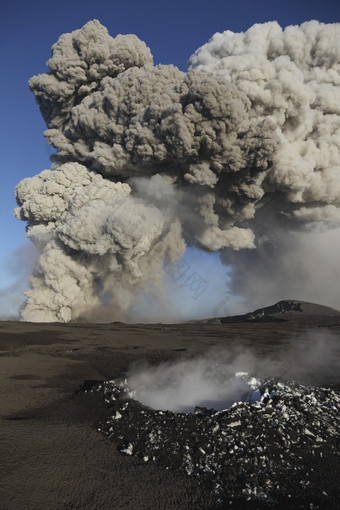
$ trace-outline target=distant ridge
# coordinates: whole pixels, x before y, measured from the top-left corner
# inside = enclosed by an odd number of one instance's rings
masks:
[[[247,314],[231,316],[206,319],[200,322],[220,324],[253,322],[251,323],[262,322],[284,322],[294,320],[305,319],[309,316],[317,317],[334,318],[340,319],[340,311],[327,306],[317,304],[298,300],[281,300],[275,304],[267,307],[261,308]]]

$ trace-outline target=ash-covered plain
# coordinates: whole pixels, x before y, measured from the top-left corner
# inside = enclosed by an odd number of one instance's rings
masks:
[[[253,509],[338,509],[340,502],[338,482],[340,469],[339,445],[340,331],[340,311],[293,299],[260,310],[283,320],[248,320],[247,314],[233,323],[140,324],[42,323],[0,322],[0,373],[2,392],[0,424],[2,479],[0,494],[2,509],[11,510],[125,509],[211,510],[220,508]],[[191,399],[187,409],[165,410],[169,405],[158,391],[147,393],[161,403],[145,404],[145,393],[126,400],[126,384],[143,379],[143,385],[164,391],[163,373],[175,387],[176,402]],[[244,384],[233,386],[235,405],[228,386],[219,384],[223,377],[232,382],[236,372]],[[220,365],[217,387],[206,383],[215,381],[211,364]],[[186,380],[184,371],[189,365],[192,378]],[[223,398],[227,392],[228,400],[225,410]],[[220,391],[216,410],[216,388]],[[132,391],[142,390],[138,383]]]

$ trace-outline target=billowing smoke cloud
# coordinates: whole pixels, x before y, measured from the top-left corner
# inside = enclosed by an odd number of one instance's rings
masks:
[[[98,319],[103,302],[109,311],[109,320],[125,319],[137,290],[161,285],[163,264],[181,257],[188,245],[211,251],[221,250],[228,263],[233,262],[237,282],[238,258],[230,255],[237,251],[243,260],[256,251],[258,233],[267,230],[259,218],[271,218],[269,231],[275,231],[278,224],[283,231],[316,222],[338,225],[340,218],[339,146],[339,47],[335,45],[340,25],[325,25],[313,22],[283,30],[275,23],[256,25],[244,34],[217,34],[191,57],[187,74],[172,66],[153,66],[151,53],[144,43],[132,35],[112,37],[96,19],[70,34],[64,34],[52,48],[52,58],[47,62],[51,72],[31,78],[30,84],[48,128],[44,136],[58,151],[52,158],[54,168],[22,181],[16,186],[17,218],[28,222],[27,235],[40,250],[41,255],[31,277],[23,319],[37,321],[67,321],[85,316]]]
[[[328,25],[313,21],[297,26],[290,26],[284,30],[275,22],[252,26],[246,33],[235,34],[228,31],[216,35],[190,58],[189,68],[210,73],[217,77],[222,77],[244,92],[251,102],[250,115],[258,122],[268,119],[274,123],[280,142],[278,149],[275,154],[273,168],[267,175],[264,185],[266,192],[280,192],[289,215],[310,221],[328,220],[339,223],[340,186],[339,173],[340,141],[340,110],[339,67],[340,47],[339,42],[340,24]]]
[[[256,250],[236,254],[229,250],[223,250],[222,260],[234,268],[231,292],[242,295],[245,299],[245,309],[259,306],[259,299],[265,305],[283,297],[296,296],[340,308],[340,294],[332,280],[339,267],[336,257],[340,244],[340,230],[326,231],[339,226],[340,214],[340,47],[339,42],[340,24],[327,24],[311,21],[298,26],[289,26],[284,30],[275,22],[254,25],[247,32],[236,34],[229,31],[215,34],[209,42],[197,50],[190,60],[189,68],[224,78],[246,94],[251,103],[250,116],[260,122],[264,119],[272,121],[280,142],[273,159],[273,164],[263,183],[265,194],[254,217],[249,224],[255,234]]]

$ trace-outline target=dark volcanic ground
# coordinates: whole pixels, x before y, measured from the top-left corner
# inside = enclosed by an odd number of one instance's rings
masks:
[[[316,305],[300,303],[300,311],[286,305],[257,311],[255,319],[245,316],[219,324],[201,322],[182,325],[62,324],[0,323],[1,428],[0,433],[0,510],[142,509],[285,508],[340,508],[339,478],[340,474],[339,437],[340,333],[340,313]],[[232,351],[235,346],[250,350],[258,359],[272,359],[278,372],[262,382],[260,402],[240,405],[221,413],[199,411],[196,415],[160,414],[129,400],[131,410],[123,409],[127,401],[109,399],[116,388],[101,384],[98,391],[83,391],[85,381],[121,381],[131,363],[141,360],[156,364],[162,361],[202,356],[213,347]],[[153,430],[161,430],[163,441],[147,443]],[[190,454],[191,464],[189,458],[183,463],[184,449]],[[122,419],[111,419],[120,408]],[[246,473],[242,466],[249,457],[249,468]],[[310,388],[311,384],[331,389]],[[289,381],[282,386],[276,386],[281,381]],[[283,490],[270,485],[274,482]]]

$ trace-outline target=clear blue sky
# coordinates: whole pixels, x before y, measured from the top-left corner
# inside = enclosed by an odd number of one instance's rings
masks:
[[[185,71],[188,57],[216,32],[229,29],[236,32],[245,30],[255,23],[276,20],[283,26],[300,23],[312,19],[327,22],[340,22],[340,3],[336,0],[234,0],[173,0],[169,2],[150,0],[60,0],[54,3],[38,0],[2,0],[0,10],[0,48],[2,68],[0,85],[1,117],[1,169],[0,226],[1,230],[0,259],[0,289],[6,287],[13,279],[9,268],[12,255],[25,241],[25,225],[14,218],[12,211],[15,206],[13,191],[18,181],[27,176],[31,176],[50,166],[49,157],[52,151],[42,136],[45,127],[38,108],[26,82],[32,75],[47,71],[45,64],[50,55],[50,47],[62,34],[79,28],[90,19],[96,18],[107,27],[111,35],[134,33],[148,44],[154,56],[155,63],[173,64]],[[217,257],[211,259],[212,267],[217,267]]]

